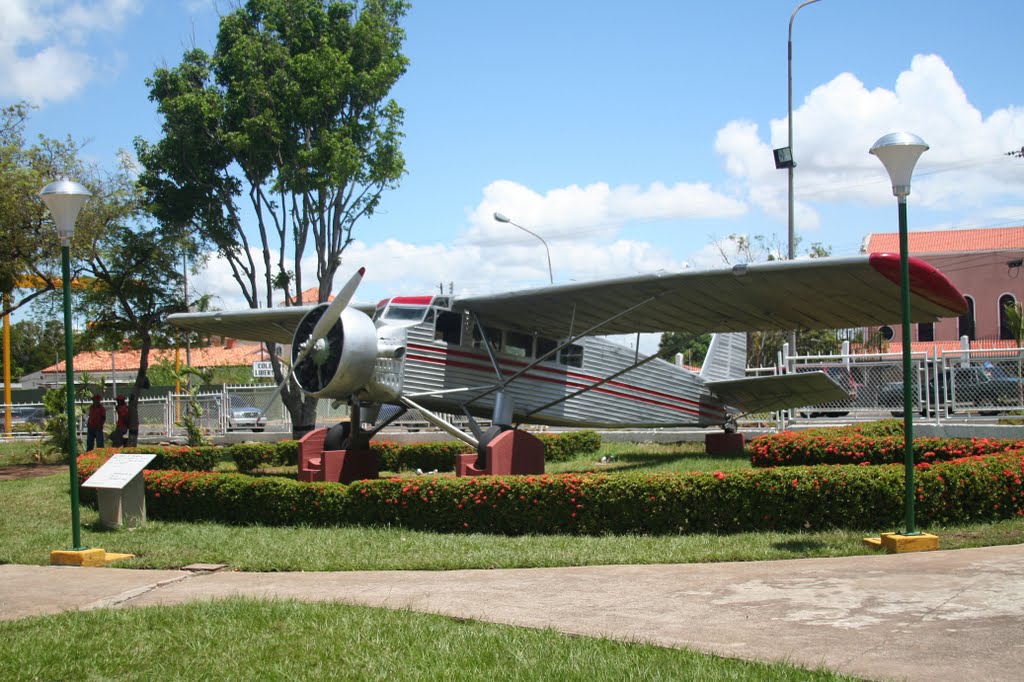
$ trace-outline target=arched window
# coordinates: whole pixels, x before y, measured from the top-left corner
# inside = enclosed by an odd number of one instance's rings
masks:
[[[1009,317],[1007,314],[1007,307],[1013,307],[1016,303],[1015,297],[1010,294],[1004,294],[999,299],[999,303],[1000,339],[1008,340],[1012,340],[1016,338],[1015,331],[1011,326]]]
[[[973,297],[969,296],[965,296],[968,306],[967,311],[958,318],[958,337],[966,336],[970,340],[975,340],[975,303]]]

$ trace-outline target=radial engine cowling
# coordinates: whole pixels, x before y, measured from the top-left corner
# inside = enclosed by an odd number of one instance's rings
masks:
[[[313,349],[295,368],[294,376],[305,394],[320,398],[346,398],[367,385],[373,375],[377,353],[377,334],[373,323],[367,315],[355,309],[346,307],[339,319],[325,336],[315,342]],[[293,364],[304,345],[308,342],[316,324],[329,306],[325,303],[306,314],[295,331],[291,352]]]

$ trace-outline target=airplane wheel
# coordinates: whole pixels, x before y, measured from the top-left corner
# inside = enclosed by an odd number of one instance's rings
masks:
[[[325,439],[323,449],[327,451],[342,450],[346,449],[347,443],[351,429],[351,424],[348,422],[341,422],[329,428]]]

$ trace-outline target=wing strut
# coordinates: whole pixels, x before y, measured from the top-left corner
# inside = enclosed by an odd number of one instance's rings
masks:
[[[472,315],[473,319],[489,358],[496,375],[499,382],[502,381],[502,374],[488,337],[484,328],[478,317],[474,312]]]
[[[425,408],[406,397],[403,396],[398,399],[406,406],[417,410],[430,423],[453,436],[469,444],[474,448],[479,448],[479,442],[438,415]]]
[[[482,393],[467,401],[466,406],[496,391],[504,388],[511,383],[534,368],[542,362],[576,341],[593,333],[601,327],[635,311],[639,308],[657,299],[657,296],[652,296],[594,325],[577,335],[568,337],[565,341],[519,370],[506,379],[499,374],[500,384],[491,387]],[[643,362],[650,361],[646,358]]]

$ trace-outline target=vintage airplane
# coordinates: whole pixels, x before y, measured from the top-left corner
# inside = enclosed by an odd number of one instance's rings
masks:
[[[901,319],[899,255],[874,254],[860,257],[785,261],[548,286],[506,293],[469,296],[398,296],[380,301],[374,308],[349,304],[365,271],[360,269],[329,304],[227,312],[173,314],[167,319],[180,328],[242,339],[291,344],[291,377],[307,395],[349,403],[352,420],[332,429],[326,449],[370,438],[405,409],[417,409],[427,420],[477,448],[482,458],[490,438],[519,424],[610,427],[733,426],[735,415],[825,403],[849,397],[842,387],[823,372],[752,378],[745,376],[745,332],[752,330],[831,329],[890,323]],[[643,356],[603,335],[664,331],[717,332],[699,374],[653,355]],[[910,258],[910,311],[915,323],[964,314],[968,303],[944,275],[924,261]],[[465,413],[473,433],[465,433],[439,415],[443,413]],[[473,417],[490,417],[493,425],[484,433]]]

